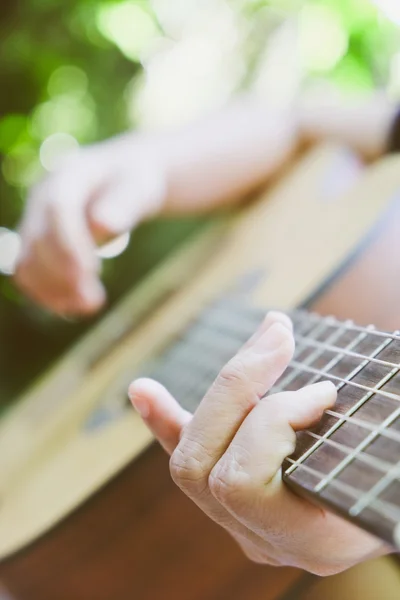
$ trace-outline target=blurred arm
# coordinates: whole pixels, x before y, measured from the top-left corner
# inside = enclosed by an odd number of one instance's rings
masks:
[[[270,107],[254,98],[243,97],[224,110],[204,118],[175,132],[159,134],[130,133],[93,146],[81,149],[32,190],[21,226],[22,251],[16,274],[16,281],[24,291],[38,302],[60,314],[89,313],[98,309],[106,297],[99,276],[99,262],[95,244],[134,228],[140,221],[160,213],[195,213],[209,210],[243,199],[247,194],[275,175],[304,143],[332,140],[349,146],[369,160],[384,152],[394,108],[377,95],[361,104],[349,105],[333,99],[309,98],[302,100],[290,110]]]

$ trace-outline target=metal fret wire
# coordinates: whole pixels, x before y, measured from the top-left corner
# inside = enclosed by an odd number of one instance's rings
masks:
[[[400,511],[397,506],[385,501],[374,498],[371,504],[369,505],[373,510],[377,510],[386,517],[393,520],[396,525],[400,520]],[[356,500],[360,498],[359,490],[350,485],[338,480],[333,480],[330,485],[347,495]],[[324,476],[322,472],[304,464],[299,465],[299,469],[308,472],[316,477],[320,478]],[[289,457],[286,460],[291,463],[296,462]]]
[[[366,359],[358,365],[337,385],[337,389],[340,390],[347,383],[352,379],[367,366],[369,362],[368,358],[363,357]],[[342,360],[345,355],[343,352],[340,352],[325,365],[323,372],[329,372]],[[353,347],[356,345],[366,337],[366,334],[361,334],[354,340],[349,345],[349,347]],[[319,379],[320,375],[316,374],[308,383],[308,385],[315,383]],[[320,351],[319,355],[320,357],[324,351]],[[384,348],[385,347],[380,347],[379,351]]]
[[[315,491],[319,492],[335,477],[339,474],[356,458],[358,458],[359,454],[377,438],[383,430],[394,422],[400,414],[400,408],[395,411],[385,420],[382,423],[375,431],[370,433],[342,462],[337,465],[325,479],[318,484]]]
[[[400,332],[396,331],[392,333],[379,331],[374,328],[370,326],[367,327],[356,325],[350,320],[345,322],[350,324],[348,329],[355,332],[364,332],[373,336],[377,336],[386,338],[390,338],[392,341],[395,340],[400,341]],[[329,324],[333,326],[339,326],[343,323],[332,316],[326,317],[322,317],[315,313],[309,313],[306,311],[300,310],[296,310],[291,313],[295,318],[297,314],[301,316],[309,317],[315,321],[329,321]]]
[[[284,390],[297,376],[299,373],[294,370],[293,372],[283,378],[279,384],[270,391],[276,392]],[[328,319],[319,323],[315,328],[310,331],[308,335],[312,336],[316,336],[325,331],[330,325]],[[328,341],[336,341],[347,329],[347,322],[340,325],[341,326],[328,337]],[[311,363],[322,354],[323,350],[317,349],[301,362],[306,365],[312,364]],[[362,340],[365,336],[365,334],[360,334],[360,340],[357,339],[357,343]],[[291,364],[293,364],[292,360]],[[296,341],[296,334],[295,339]]]
[[[362,462],[371,466],[378,471],[382,472],[386,474],[393,466],[393,464],[380,459],[372,455],[370,455],[362,451],[356,457]],[[317,440],[322,440],[323,444],[334,447],[346,453],[350,454],[353,452],[353,448],[347,445],[340,442],[335,441],[330,438],[325,439],[324,436],[308,430],[305,430],[304,433],[309,436]]]
[[[376,427],[374,424],[352,416],[348,416],[334,411],[329,409],[324,412],[328,415],[337,418],[342,419],[346,422],[353,424],[369,431],[375,431]],[[400,434],[395,431],[385,430],[381,435],[389,439],[400,443]]]
[[[328,409],[325,413],[342,421],[346,421],[370,431],[375,431],[377,426],[369,422],[336,412],[334,410]],[[186,384],[191,384],[189,388],[184,392],[189,393],[194,390],[199,393],[202,391],[202,387],[203,382],[192,376],[193,374],[190,369],[188,369],[185,376],[181,379],[180,384],[181,390],[184,389]],[[397,432],[388,430],[382,433],[383,436],[400,443],[400,436]],[[204,366],[206,366],[207,370],[203,375],[212,379],[214,374],[215,373],[210,372],[211,365],[206,362]],[[174,373],[168,372],[170,382],[174,377]],[[196,365],[198,365],[197,358],[201,361],[200,357],[196,357]],[[164,374],[159,371],[158,376]]]
[[[368,492],[361,498],[351,507],[349,512],[351,516],[356,516],[362,512],[366,508],[372,505],[372,503],[378,500],[378,496],[386,489],[388,488],[390,484],[397,480],[400,475],[400,463],[398,463],[390,469],[384,477],[373,486],[369,492]],[[399,521],[400,523],[400,516]]]
[[[348,379],[348,376],[344,378],[330,373],[325,369],[316,369],[293,360],[291,363],[292,366],[296,367],[300,370],[298,374],[302,371],[318,376],[317,379],[323,376],[327,377],[329,379],[334,380],[342,384],[340,387],[342,387],[346,384],[359,389],[364,390],[372,395],[380,396],[400,402],[400,396],[392,393],[381,390],[377,386],[371,387],[357,383]],[[385,380],[382,385],[394,376],[390,373],[384,377]],[[359,371],[357,366],[356,373],[352,372],[353,376]],[[396,367],[396,372],[398,371],[400,367]],[[379,347],[379,351],[383,350]]]
[[[300,341],[305,347],[309,346],[319,348],[323,351],[329,351],[339,353],[346,356],[362,359],[368,359],[368,362],[376,364],[383,366],[394,368],[398,368],[400,364],[386,361],[347,350],[347,345],[346,348],[341,348],[336,346],[332,346],[326,343],[311,339],[301,336],[295,336],[296,341]],[[390,344],[392,341],[390,339]]]
[[[343,416],[352,416],[359,408],[365,404],[374,393],[378,393],[385,396],[387,394],[379,390],[379,386],[383,385],[387,380],[393,376],[391,373],[378,382],[374,388],[369,388],[360,384],[350,381],[349,376],[346,378],[342,378],[330,375],[329,376],[345,384],[357,387],[366,391],[367,393],[344,414],[324,435],[324,440],[342,426],[345,421]],[[302,462],[316,450],[322,443],[317,442],[312,447],[299,458],[296,462]],[[390,343],[386,341],[372,353],[372,357],[377,354]],[[311,370],[320,375],[325,372],[313,369]],[[400,402],[400,398],[393,395],[396,401]],[[396,415],[389,424],[395,421],[398,415]],[[294,470],[293,464],[289,472]],[[310,367],[305,367],[306,371],[310,369]],[[348,375],[355,376],[352,373]],[[395,411],[391,416],[395,414]]]

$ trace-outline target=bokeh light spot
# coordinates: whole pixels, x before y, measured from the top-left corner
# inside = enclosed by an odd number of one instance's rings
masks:
[[[88,79],[86,73],[81,69],[75,66],[69,65],[65,65],[60,67],[53,72],[48,83],[48,91],[50,96],[55,96],[67,94],[82,95],[82,96],[86,93],[88,86]]]
[[[20,237],[15,231],[0,227],[0,273],[10,275],[14,273],[20,250],[21,244]]]
[[[5,156],[2,165],[2,173],[7,183],[15,187],[26,187],[35,183],[42,172],[37,150],[36,147],[28,143],[19,145]]]
[[[117,46],[126,57],[134,61],[140,60],[141,54],[146,51],[151,43],[161,35],[156,24],[150,13],[133,1],[128,0],[114,4],[104,4],[99,7],[96,20],[98,28],[102,35]]]
[[[63,95],[55,98],[38,106],[33,114],[31,126],[33,135],[40,140],[44,140],[51,135],[57,133],[66,133],[76,138],[80,141],[84,141],[94,135],[96,124],[96,120],[93,107],[88,99],[82,100],[74,96]]]
[[[71,135],[63,133],[57,133],[48,137],[42,144],[40,150],[40,159],[41,163],[46,170],[51,171],[55,170],[61,160],[79,148],[79,145],[76,139]]]
[[[311,71],[318,72],[326,72],[332,70],[345,55],[348,49],[348,34],[337,12],[327,6],[321,6],[312,4],[303,8],[300,17],[300,51],[306,68]]]

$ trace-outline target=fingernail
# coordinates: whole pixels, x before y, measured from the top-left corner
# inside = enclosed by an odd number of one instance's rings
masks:
[[[147,402],[142,398],[138,397],[131,397],[131,401],[133,406],[143,419],[146,419],[149,415],[149,406]]]
[[[146,399],[141,396],[137,395],[133,392],[130,391],[129,394],[130,400],[134,408],[140,415],[143,419],[146,419],[149,415],[149,404]]]
[[[282,344],[288,341],[289,337],[289,331],[287,327],[280,323],[275,323],[270,327],[257,339],[255,341],[253,345],[253,349],[257,351],[266,352],[271,352],[278,349]]]

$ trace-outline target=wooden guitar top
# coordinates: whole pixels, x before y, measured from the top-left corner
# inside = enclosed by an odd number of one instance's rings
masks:
[[[134,461],[151,443],[152,437],[137,415],[124,405],[124,390],[145,363],[177,336],[208,302],[233,286],[251,286],[253,302],[260,306],[290,309],[305,302],[346,263],[376,224],[397,208],[396,198],[400,158],[387,158],[367,170],[346,150],[334,147],[322,147],[311,152],[283,179],[248,207],[210,228],[168,260],[139,288],[130,295],[41,382],[3,420],[0,431],[0,558],[12,556],[48,532],[90,498],[128,465],[134,469]],[[394,272],[400,260],[399,221],[392,218],[388,236],[379,237],[366,248],[366,268],[348,267],[343,278],[316,301],[315,307],[325,314],[330,312],[366,323],[373,318],[378,326],[394,329],[399,319],[400,284]],[[370,287],[378,301],[360,303],[357,291],[368,277],[376,282],[376,288]],[[377,256],[388,256],[383,268]]]

